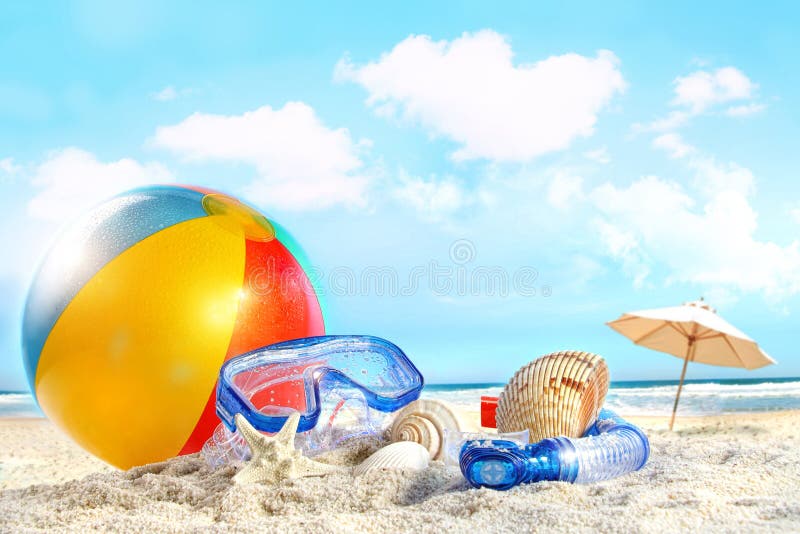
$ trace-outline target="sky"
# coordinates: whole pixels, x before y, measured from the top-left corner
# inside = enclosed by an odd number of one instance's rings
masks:
[[[736,2],[674,2],[660,6],[634,2],[492,2],[314,3],[298,8],[289,3],[127,2],[0,3],[0,187],[6,200],[0,233],[5,259],[0,266],[0,390],[26,389],[19,337],[25,296],[39,260],[65,224],[108,196],[149,183],[189,183],[222,190],[246,200],[285,226],[302,245],[320,279],[329,333],[365,333],[387,338],[405,349],[429,382],[505,382],[521,365],[546,352],[573,349],[604,355],[614,380],[678,378],[680,360],[636,346],[604,325],[624,312],[678,304],[704,296],[725,318],[759,342],[779,363],[753,372],[691,364],[687,378],[800,376],[796,334],[800,316],[800,150],[799,6],[790,2],[762,6]]]

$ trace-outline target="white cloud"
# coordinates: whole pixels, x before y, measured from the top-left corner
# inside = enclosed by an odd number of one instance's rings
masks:
[[[150,94],[152,99],[161,102],[167,102],[195,94],[198,92],[196,88],[184,87],[186,88],[177,88],[172,85],[168,85],[156,92]]]
[[[0,160],[0,172],[9,175],[15,175],[21,170],[21,166],[15,163],[13,158],[7,157]]]
[[[597,149],[590,150],[583,153],[583,156],[588,159],[596,162],[602,164],[606,164],[611,162],[611,158],[606,147],[604,146]]]
[[[735,304],[739,299],[739,295],[734,291],[728,288],[722,287],[712,287],[706,289],[703,293],[703,298],[708,302],[713,303],[714,308],[718,310]]]
[[[691,113],[684,111],[671,111],[667,116],[655,120],[648,124],[637,123],[633,125],[633,129],[638,132],[645,131],[663,132],[677,129],[689,122],[693,115]]]
[[[668,133],[655,138],[653,145],[684,161],[685,167],[694,174],[689,182],[693,194],[678,183],[651,176],[639,179],[626,188],[605,184],[595,189],[590,195],[594,205],[603,215],[596,224],[597,233],[607,254],[621,263],[626,273],[634,279],[634,285],[640,286],[656,271],[663,272],[666,281],[702,285],[705,292],[715,294],[729,303],[740,292],[760,292],[774,300],[800,292],[800,241],[782,244],[756,239],[757,216],[748,199],[755,191],[755,178],[750,170],[733,162],[720,162],[689,145],[676,133]]]
[[[590,282],[603,275],[607,272],[604,266],[594,259],[583,254],[575,254],[569,260],[569,264],[565,272],[569,281],[569,289],[579,292],[586,290]]]
[[[598,233],[608,255],[618,260],[633,278],[635,285],[641,285],[657,268],[666,271],[666,281],[699,284],[719,295],[731,295],[738,292],[761,292],[774,300],[800,292],[800,242],[796,241],[784,245],[756,239],[757,216],[748,199],[755,191],[755,178],[750,170],[733,162],[720,162],[689,145],[677,133],[668,133],[655,138],[653,145],[684,161],[687,169],[693,173],[690,183],[694,196],[677,183],[650,176],[639,179],[625,189],[606,184],[595,189],[591,195],[595,207],[604,215],[598,224]]]
[[[706,58],[695,56],[689,62],[690,65],[697,67],[703,68],[708,67],[712,62]]]
[[[733,162],[721,163],[711,157],[699,154],[697,149],[684,141],[680,134],[674,133],[667,133],[656,137],[652,143],[655,148],[666,151],[672,159],[684,159],[688,168],[694,171],[692,185],[700,192],[708,196],[712,196],[720,192],[730,190],[738,192],[746,196],[755,191],[755,178],[750,170]]]
[[[689,144],[685,143],[680,135],[675,133],[667,133],[655,138],[653,141],[653,146],[664,151],[668,152],[670,157],[677,159],[682,158],[694,152],[695,148]]]
[[[592,196],[595,206],[604,215],[598,223],[598,233],[608,254],[621,261],[640,286],[655,268],[666,270],[666,281],[698,284],[714,290],[733,290],[739,292],[763,292],[768,298],[779,299],[800,292],[800,242],[794,241],[786,245],[756,239],[757,217],[744,193],[733,188],[724,188],[711,195],[701,207],[676,183],[650,176],[638,180],[625,189],[607,184],[596,189]]]
[[[700,70],[685,76],[679,76],[673,81],[674,93],[671,105],[677,108],[664,117],[655,120],[648,124],[634,124],[634,130],[664,132],[674,130],[688,123],[692,118],[705,113],[716,112],[722,105],[740,102],[735,105],[730,105],[721,112],[728,116],[740,117],[755,114],[765,109],[767,105],[755,101],[758,85],[737,68],[729,66],[713,70]]]
[[[752,115],[758,113],[762,111],[766,108],[766,105],[761,103],[752,103],[750,104],[740,105],[736,106],[732,106],[726,109],[725,112],[726,115],[734,117],[742,117]]]
[[[37,166],[31,179],[31,183],[38,191],[28,204],[28,213],[35,218],[52,221],[60,221],[71,218],[86,209],[109,197],[126,190],[148,184],[172,182],[174,178],[168,170],[158,163],[143,164],[128,158],[106,163],[98,161],[92,153],[76,148],[67,148],[52,152],[42,163]]]
[[[547,200],[550,205],[564,211],[569,208],[574,202],[582,199],[584,195],[583,190],[583,178],[566,172],[557,172],[550,183],[547,193]]]
[[[170,85],[165,87],[159,91],[151,95],[154,100],[165,102],[163,101],[170,101],[176,99],[178,96],[178,91],[174,87]]]
[[[355,65],[345,58],[336,67],[335,78],[359,83],[370,93],[367,102],[381,116],[397,116],[419,123],[434,135],[447,137],[461,145],[451,156],[457,161],[484,158],[500,161],[526,161],[542,154],[566,148],[577,137],[591,136],[599,113],[615,94],[623,92],[626,85],[618,67],[619,61],[613,53],[601,49],[594,58],[572,53],[551,57],[532,64],[514,64],[511,46],[504,37],[489,29],[474,34],[466,33],[452,41],[434,41],[428,36],[409,36],[377,61],[361,66]]]
[[[674,81],[675,89],[674,105],[688,107],[692,113],[696,114],[704,111],[711,105],[733,101],[750,99],[753,95],[758,86],[739,70],[733,67],[723,67],[712,72],[706,71],[697,71],[687,76],[679,77]]]
[[[365,140],[355,142],[346,128],[330,129],[321,122],[311,107],[301,102],[288,102],[281,110],[266,106],[238,115],[220,115],[195,113],[176,125],[159,127],[153,139],[155,145],[171,150],[188,160],[197,162],[216,161],[240,162],[254,166],[260,176],[246,187],[245,194],[255,202],[291,209],[305,209],[322,208],[337,204],[363,206],[369,179],[363,172],[363,162],[358,154],[369,142]]]
[[[800,207],[798,207],[789,210],[789,214],[792,219],[797,223],[800,224]]]
[[[472,202],[472,200],[462,186],[454,178],[446,178],[438,181],[435,176],[428,180],[422,178],[407,176],[401,176],[401,186],[394,189],[393,194],[397,200],[414,208],[419,214],[422,219],[435,222],[452,215]]]
[[[687,164],[695,173],[692,183],[696,189],[708,196],[713,196],[724,191],[734,191],[746,197],[755,191],[755,178],[750,170],[733,162],[721,163],[708,156],[698,156],[690,159]]]
[[[15,163],[14,159],[10,157],[0,159],[0,183],[5,184],[12,183],[17,175],[22,171],[22,166]]]
[[[650,274],[649,260],[639,243],[637,236],[633,230],[622,228],[601,219],[595,221],[594,226],[608,255],[622,264],[624,273],[632,278],[634,287],[639,288],[643,286],[646,279]]]
[[[752,199],[755,189],[755,178],[750,170],[735,163],[717,160],[696,148],[679,161],[685,176],[678,181],[648,175],[627,184],[595,182],[597,175],[585,174],[580,178],[574,170],[567,168],[527,168],[509,172],[506,165],[488,165],[480,187],[493,193],[498,210],[469,210],[469,228],[493,229],[505,247],[521,242],[534,243],[542,250],[557,245],[560,258],[570,259],[569,251],[579,250],[591,260],[603,259],[626,276],[638,288],[669,285],[722,299],[726,302],[748,293],[759,294],[774,303],[800,293],[800,241],[764,236]],[[450,187],[446,180],[420,180],[405,188],[405,201],[433,220],[442,213],[445,222],[463,214],[474,193]],[[571,270],[570,260],[563,263],[559,276],[580,278],[581,269]],[[788,205],[788,212],[800,223],[800,207]],[[586,276],[589,280],[602,274],[587,263]],[[566,216],[562,210],[570,206],[575,216]],[[534,210],[531,199],[540,199]]]

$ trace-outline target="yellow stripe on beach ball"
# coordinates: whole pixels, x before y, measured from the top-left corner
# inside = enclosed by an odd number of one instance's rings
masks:
[[[114,465],[125,468],[177,455],[192,431],[212,391],[234,327],[244,275],[245,245],[243,235],[219,224],[212,215],[183,222],[149,236],[110,261],[76,294],[56,323],[46,340],[38,366],[35,387],[40,405],[47,416],[69,431],[72,438],[92,453]]]

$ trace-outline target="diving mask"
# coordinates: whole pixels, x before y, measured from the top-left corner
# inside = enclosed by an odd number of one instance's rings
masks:
[[[290,414],[297,410],[301,415],[298,432],[308,432],[303,448],[313,452],[329,449],[345,439],[357,435],[375,433],[380,430],[380,416],[372,412],[393,412],[418,398],[424,383],[423,377],[407,356],[395,345],[378,337],[342,335],[305,338],[275,344],[231,358],[221,367],[217,389],[216,410],[225,427],[218,429],[203,449],[212,465],[233,458],[242,459],[242,441],[235,433],[234,416],[239,412],[255,428],[263,432],[274,433],[279,431]]]

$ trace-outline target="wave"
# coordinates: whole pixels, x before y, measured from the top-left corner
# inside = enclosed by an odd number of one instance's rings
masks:
[[[0,395],[0,417],[43,417],[43,414],[30,394],[24,393],[6,393]]]
[[[708,415],[730,413],[800,409],[800,380],[782,380],[748,383],[723,383],[719,381],[693,382],[684,385],[681,395],[679,415]],[[665,384],[661,382],[649,386],[641,383],[623,383],[612,385],[607,395],[605,406],[623,415],[670,415],[677,390],[677,384]],[[466,410],[479,411],[481,396],[498,396],[504,387],[500,384],[450,384],[445,386],[440,385],[428,386],[423,390],[422,397],[442,399]],[[20,393],[0,393],[0,417],[42,417],[43,415],[30,394]]]
[[[800,380],[791,382],[767,382],[755,384],[690,383],[684,384],[681,395],[699,395],[725,397],[781,397],[789,395],[800,395]],[[677,390],[677,385],[665,385],[663,386],[641,387],[611,387],[609,392],[619,397],[635,397],[644,395],[652,397],[662,396],[667,397],[674,397]]]
[[[476,388],[454,389],[445,391],[437,390],[430,391],[423,389],[422,398],[432,398],[444,400],[462,409],[476,411],[480,409],[480,396],[498,396],[502,390],[502,386],[490,386],[492,387]]]
[[[790,381],[768,381],[756,383],[736,384],[726,384],[714,381],[686,383],[682,390],[679,408],[679,413],[685,415],[708,415],[730,413],[800,409],[800,380]],[[677,384],[666,385],[659,383],[651,386],[641,385],[618,385],[610,387],[606,400],[606,406],[624,415],[667,415],[671,413],[674,399],[677,392]],[[435,389],[423,391],[423,397],[443,399],[467,410],[476,411],[480,408],[480,396],[485,395],[498,396],[502,390],[502,386],[481,387],[476,388],[465,385],[460,390],[455,385],[445,390]]]

